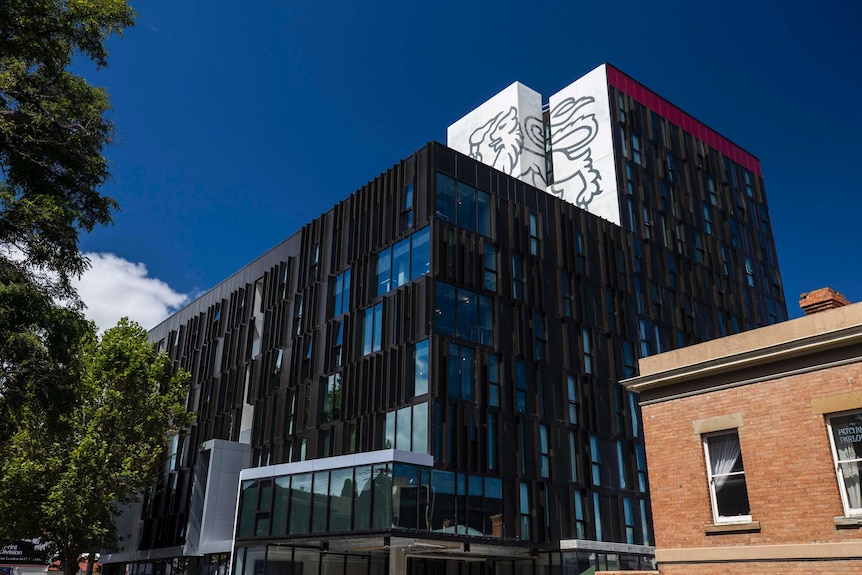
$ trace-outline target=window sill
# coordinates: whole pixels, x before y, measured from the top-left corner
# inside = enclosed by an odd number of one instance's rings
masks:
[[[716,535],[732,533],[761,532],[761,525],[759,521],[748,521],[750,522],[737,523],[706,524],[704,528],[706,535]]]
[[[834,523],[837,529],[845,529],[862,528],[862,516],[839,516],[834,518]]]

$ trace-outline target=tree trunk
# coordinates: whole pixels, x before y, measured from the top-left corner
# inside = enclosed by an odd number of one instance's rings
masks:
[[[93,552],[90,552],[88,558],[86,570],[86,575],[92,575],[95,561],[95,555],[97,555]]]
[[[79,569],[78,561],[79,555],[76,550],[66,549],[62,559],[64,575],[76,575]]]

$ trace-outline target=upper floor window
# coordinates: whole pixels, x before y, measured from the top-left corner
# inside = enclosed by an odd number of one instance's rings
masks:
[[[413,184],[409,183],[404,189],[403,195],[402,214],[402,224],[404,228],[411,228],[413,225]]]
[[[862,412],[848,414],[834,415],[827,418],[827,422],[832,450],[842,503],[844,508],[845,516],[862,515],[862,456]]]
[[[430,271],[430,227],[425,227],[392,246],[381,251],[377,255],[376,277],[377,281],[377,295],[381,295],[406,283]]]
[[[715,523],[746,522],[751,520],[741,447],[737,430],[733,429],[703,436],[703,442],[707,467],[710,495]]]
[[[374,306],[366,309],[363,319],[363,329],[362,350],[364,356],[381,349],[382,341],[382,328],[383,322],[382,303],[379,303]]]
[[[535,212],[530,212],[529,215],[530,250],[531,255],[537,256],[540,254],[541,240],[538,216]]]
[[[466,289],[460,288],[438,281],[435,286],[435,329],[440,332],[488,345],[493,345],[493,316],[492,299],[488,297]]]
[[[332,301],[331,307],[332,311],[332,317],[336,317],[348,311],[350,303],[350,285],[351,273],[349,269],[335,276],[331,289],[332,291],[331,297]]]
[[[473,350],[468,347],[450,343],[448,348],[447,371],[447,388],[449,397],[467,400],[473,400],[474,377]]]
[[[438,172],[437,179],[435,211],[438,218],[486,236],[491,236],[491,207],[490,194],[463,183]]]

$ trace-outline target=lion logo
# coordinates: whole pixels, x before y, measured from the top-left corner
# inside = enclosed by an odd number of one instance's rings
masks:
[[[550,192],[564,199],[574,198],[574,203],[587,210],[594,198],[602,193],[600,172],[594,168],[590,145],[597,135],[599,127],[594,113],[584,113],[595,101],[594,97],[585,96],[577,99],[570,97],[563,100],[551,111],[550,120],[551,140],[553,144],[552,155],[554,170],[554,182],[549,188]]]

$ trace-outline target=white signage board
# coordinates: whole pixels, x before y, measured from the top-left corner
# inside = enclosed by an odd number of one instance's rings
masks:
[[[449,127],[447,131],[447,146],[543,190],[546,186],[544,129],[542,119],[542,100],[541,95],[520,83],[515,82]]]
[[[620,226],[620,212],[612,134],[613,129],[608,92],[607,69],[603,64],[549,98],[553,176],[554,182],[546,188],[548,192]]]

